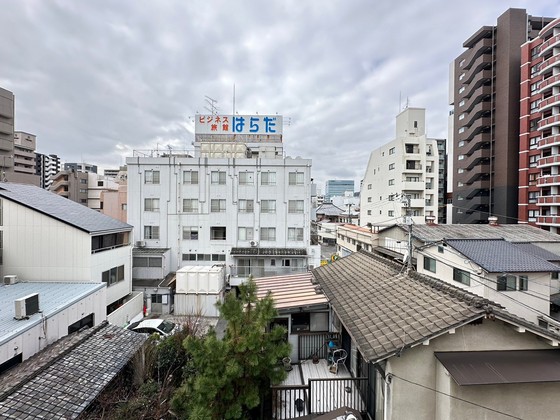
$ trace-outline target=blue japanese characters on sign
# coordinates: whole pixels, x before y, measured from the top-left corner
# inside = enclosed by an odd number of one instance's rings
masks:
[[[276,115],[237,115],[233,116],[229,115],[197,115],[195,123],[195,134],[245,134],[268,135],[277,135],[282,134],[282,116]]]

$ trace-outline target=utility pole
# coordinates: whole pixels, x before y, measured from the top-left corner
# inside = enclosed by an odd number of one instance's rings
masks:
[[[407,254],[408,252],[406,264],[407,268],[407,275],[412,271],[412,218],[410,214],[410,196],[406,195],[407,194],[402,194],[401,198],[401,202],[405,204],[406,212],[405,218],[405,223],[408,227],[408,239]]]

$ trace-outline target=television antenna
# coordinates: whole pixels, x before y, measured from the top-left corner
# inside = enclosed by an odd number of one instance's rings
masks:
[[[212,115],[216,115],[218,114],[218,110],[217,103],[218,101],[206,95],[205,96],[205,101],[207,105],[203,107]]]

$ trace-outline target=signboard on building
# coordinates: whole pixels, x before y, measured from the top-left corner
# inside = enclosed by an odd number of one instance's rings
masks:
[[[195,135],[203,134],[210,134],[214,135],[218,134],[229,135],[241,134],[242,135],[282,135],[283,123],[282,116],[276,115],[196,115],[195,120]]]

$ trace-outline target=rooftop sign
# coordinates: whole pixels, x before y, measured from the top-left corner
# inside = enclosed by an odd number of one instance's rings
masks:
[[[195,118],[195,134],[219,134],[230,135],[234,134],[255,135],[282,135],[283,121],[282,116],[276,115],[197,115]]]

